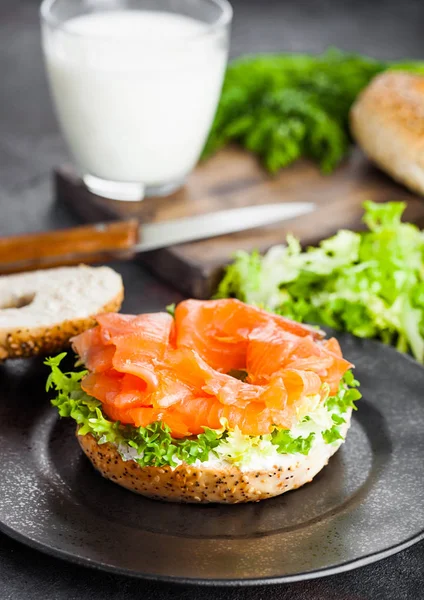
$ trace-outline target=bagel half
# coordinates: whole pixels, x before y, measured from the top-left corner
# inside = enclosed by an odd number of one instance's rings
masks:
[[[120,275],[108,267],[90,267],[82,265],[77,267],[65,267],[4,276],[0,277],[0,360],[49,354],[57,352],[68,346],[70,338],[95,325],[95,315],[105,312],[113,312],[119,310],[124,294],[122,279]]]
[[[350,124],[352,135],[368,157],[396,180],[419,194],[424,195],[424,76],[394,71],[378,75],[359,95],[350,112]]]
[[[167,501],[191,503],[242,503],[270,498],[298,488],[311,481],[327,464],[331,456],[339,449],[344,439],[327,445],[322,439],[314,445],[308,455],[294,454],[281,455],[277,465],[270,460],[266,468],[239,467],[217,460],[215,465],[213,460],[195,465],[182,464],[174,468],[170,466],[155,467],[151,466],[140,467],[135,460],[124,460],[116,446],[109,443],[99,444],[92,434],[79,435],[77,430],[77,437],[83,451],[102,476],[134,492],[148,497]],[[345,422],[339,431],[344,438],[350,426],[352,409],[344,415]]]

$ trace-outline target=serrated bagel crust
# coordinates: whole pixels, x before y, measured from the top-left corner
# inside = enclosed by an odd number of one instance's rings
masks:
[[[115,446],[109,443],[99,444],[91,434],[81,436],[77,434],[78,440],[83,451],[102,476],[134,492],[151,498],[176,502],[201,503],[226,503],[230,504],[257,501],[276,496],[291,490],[296,489],[311,481],[315,476],[328,462],[330,458],[338,449],[342,442],[319,446],[319,450],[312,450],[308,456],[298,455],[290,455],[291,460],[283,466],[275,465],[265,469],[242,470],[235,466],[221,467],[197,466],[182,464],[175,468],[169,466],[157,467],[141,467],[133,460],[124,461]],[[341,429],[344,437],[350,425],[351,411],[346,416],[346,422]]]

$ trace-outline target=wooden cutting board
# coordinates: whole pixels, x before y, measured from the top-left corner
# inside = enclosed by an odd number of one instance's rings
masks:
[[[288,232],[298,236],[303,244],[312,244],[335,233],[340,228],[361,229],[362,203],[368,199],[376,201],[403,200],[408,202],[406,218],[424,226],[424,201],[393,181],[378,170],[357,150],[332,175],[322,175],[314,164],[301,160],[272,178],[263,170],[254,157],[238,149],[226,149],[196,168],[183,189],[166,198],[149,198],[136,203],[103,199],[89,192],[69,168],[61,168],[55,172],[55,188],[57,199],[65,203],[84,221],[98,221],[137,216],[142,222],[168,220],[195,214],[204,214],[221,209],[273,202],[311,201],[317,204],[313,213],[275,225],[142,254],[140,258],[154,273],[187,295],[200,298],[210,298],[222,273],[222,267],[230,261],[234,252],[241,249],[249,251],[256,249],[263,251],[275,244],[283,243]]]

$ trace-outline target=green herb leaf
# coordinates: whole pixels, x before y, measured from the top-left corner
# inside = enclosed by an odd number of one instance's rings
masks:
[[[325,174],[331,172],[346,154],[350,144],[350,135],[348,127],[348,114],[351,106],[358,94],[375,75],[389,68],[399,68],[419,72],[424,72],[424,62],[391,64],[355,54],[349,54],[333,48],[320,55],[294,54],[268,54],[243,57],[232,62],[227,69],[221,97],[213,125],[203,153],[205,158],[227,144],[235,142],[256,154],[272,174],[303,156],[315,160]]]

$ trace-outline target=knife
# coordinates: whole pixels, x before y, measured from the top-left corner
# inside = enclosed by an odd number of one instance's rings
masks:
[[[140,253],[157,249],[246,230],[294,218],[312,212],[316,206],[312,203],[294,202],[257,205],[225,210],[168,221],[148,223],[141,223],[136,219],[93,224],[68,229],[49,232],[26,234],[0,238],[0,274],[84,263],[104,262],[118,258],[131,258]]]

